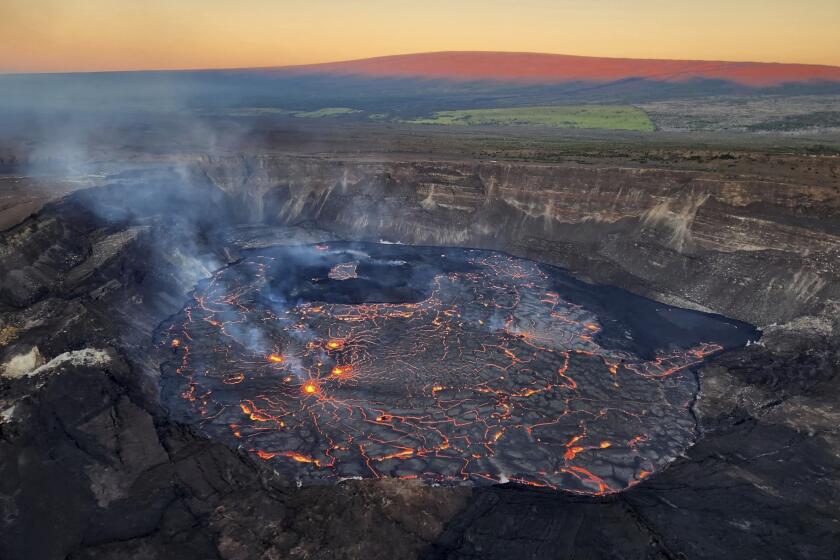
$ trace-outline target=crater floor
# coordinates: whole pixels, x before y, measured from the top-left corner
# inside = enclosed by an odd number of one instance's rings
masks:
[[[158,337],[167,357],[162,366],[164,400],[177,420],[197,424],[203,432],[272,462],[275,469],[304,483],[356,477],[418,478],[431,483],[485,484],[511,481],[590,494],[621,492],[666,465],[694,441],[696,423],[691,411],[698,385],[691,367],[715,352],[742,345],[756,333],[743,323],[674,308],[616,290],[577,282],[556,268],[494,252],[381,244],[334,243],[252,251],[239,263],[223,269],[199,287],[183,311],[162,326]]]

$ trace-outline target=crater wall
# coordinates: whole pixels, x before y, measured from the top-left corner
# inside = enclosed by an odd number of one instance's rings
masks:
[[[193,170],[239,201],[244,220],[280,225],[312,224],[346,238],[495,249],[565,267],[594,281],[614,284],[669,303],[723,313],[761,325],[785,323],[804,316],[817,317],[826,329],[840,306],[840,186],[831,183],[774,181],[772,177],[631,167],[601,167],[459,162],[387,162],[302,158],[230,156],[200,158]]]

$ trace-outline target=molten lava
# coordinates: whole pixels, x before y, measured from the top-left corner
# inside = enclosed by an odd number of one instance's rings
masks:
[[[326,341],[325,347],[329,350],[337,350],[342,349],[345,343],[344,340],[338,339],[334,339]]]
[[[337,366],[332,368],[331,372],[330,372],[332,376],[340,377],[349,375],[352,371],[352,365],[344,365],[342,366]]]

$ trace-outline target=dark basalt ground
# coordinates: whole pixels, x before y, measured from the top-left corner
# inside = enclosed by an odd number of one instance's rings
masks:
[[[173,421],[160,401],[155,329],[168,318],[179,313],[196,283],[243,256],[243,246],[332,242],[335,235],[301,223],[287,228],[238,227],[235,209],[223,192],[205,183],[173,188],[174,179],[111,186],[70,196],[2,234],[0,298],[3,375],[0,380],[0,557],[14,559],[245,558],[834,558],[840,547],[837,434],[840,357],[836,337],[807,323],[765,329],[761,344],[726,352],[700,365],[701,398],[695,406],[698,440],[668,467],[627,490],[605,496],[587,496],[510,484],[472,489],[431,487],[402,480],[347,481],[337,485],[296,488],[295,481],[273,471],[273,464],[202,435],[200,428]],[[568,279],[567,301],[588,308],[602,323],[598,345],[613,352],[631,351],[620,343],[628,325],[640,354],[657,349],[662,332],[644,333],[651,311],[627,301],[611,308],[611,287],[594,296]],[[344,277],[352,271],[338,269],[332,277]]]

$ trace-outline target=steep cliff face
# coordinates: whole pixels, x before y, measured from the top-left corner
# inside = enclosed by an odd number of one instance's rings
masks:
[[[456,245],[498,249],[562,266],[598,282],[615,284],[672,303],[720,312],[761,325],[787,322],[802,316],[833,318],[840,304],[840,190],[837,185],[820,181],[793,183],[764,176],[727,176],[721,173],[661,169],[446,162],[370,162],[274,157],[205,158],[195,164],[196,170],[240,202],[246,220],[281,225],[311,223],[349,239],[378,239],[415,244]]]

